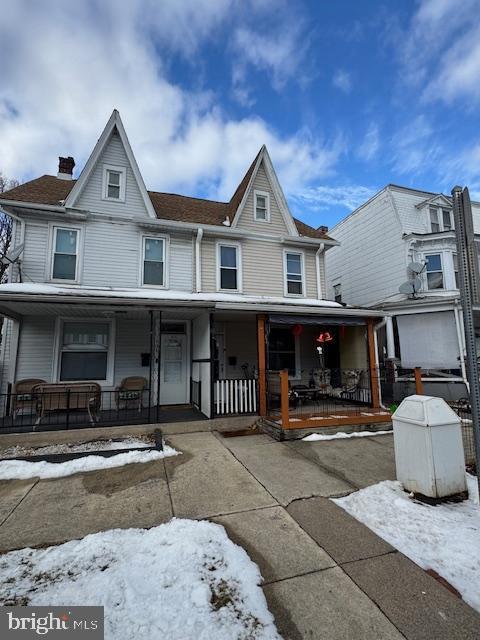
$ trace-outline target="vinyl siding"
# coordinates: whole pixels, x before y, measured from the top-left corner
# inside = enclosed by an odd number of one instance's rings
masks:
[[[283,244],[251,239],[245,239],[241,241],[242,263],[243,294],[250,295],[284,296],[284,269],[283,256],[285,248],[297,252],[299,247],[289,247]],[[216,292],[216,272],[217,268],[216,239],[206,237],[202,243],[202,290],[206,292]],[[317,298],[317,289],[315,259],[316,249],[303,249],[305,260],[306,297]]]
[[[25,238],[24,236],[25,248],[22,257],[22,271],[23,281],[44,282],[46,277],[47,268],[46,263],[49,251],[49,227],[47,222],[35,222],[27,221],[25,227]]]
[[[289,235],[287,228],[266,173],[262,161],[251,189],[249,193],[243,210],[238,220],[237,228],[249,230],[276,235]],[[270,222],[258,221],[254,220],[254,189],[270,193]]]
[[[123,378],[130,376],[142,376],[149,380],[149,366],[141,367],[141,353],[150,353],[150,323],[148,318],[136,320],[130,319],[117,319],[116,326],[115,362],[114,371],[114,382],[115,386],[119,385]]]
[[[256,320],[253,318],[240,321],[229,321],[222,323],[224,328],[225,360],[225,377],[231,379],[244,377],[243,364],[247,364],[250,372],[252,372],[252,368],[258,369],[257,342],[257,333]],[[230,356],[236,358],[236,365],[230,365],[228,360]]]
[[[103,152],[99,158],[83,190],[80,195],[76,205],[79,208],[91,211],[113,215],[119,214],[137,217],[147,217],[148,213],[120,138],[117,133],[113,133]],[[115,202],[102,200],[103,176],[103,164],[109,164],[126,168],[126,183],[125,202]]]
[[[351,304],[368,306],[397,293],[399,285],[407,279],[406,260],[406,244],[402,237],[402,228],[394,208],[388,191],[383,191],[366,206],[337,225],[331,233],[340,242],[340,246],[332,248],[326,252],[326,268],[328,285],[327,297],[333,298],[333,285],[340,281],[342,286],[342,301]]]
[[[16,379],[19,380],[27,378],[41,378],[48,382],[52,382],[52,372],[54,341],[55,323],[55,319],[51,317],[37,317],[29,316],[24,318],[20,331],[18,359],[17,364],[17,372]]]

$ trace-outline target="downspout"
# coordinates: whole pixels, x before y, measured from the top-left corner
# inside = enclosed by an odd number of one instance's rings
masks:
[[[454,300],[454,307],[453,309],[454,313],[457,336],[458,346],[459,348],[460,366],[462,374],[462,379],[466,387],[468,393],[470,393],[470,386],[468,380],[466,371],[464,338],[463,329],[460,319],[458,305],[458,300]]]
[[[198,227],[195,243],[195,289],[196,293],[201,292],[202,288],[201,267],[201,243],[203,236],[203,229]]]
[[[382,320],[374,326],[374,341],[375,361],[375,365],[378,372],[379,368],[378,345],[377,331],[387,324],[387,320],[389,316],[385,316]],[[378,381],[379,403],[381,408],[388,410],[388,408],[383,404],[382,399],[382,394],[380,381],[380,377],[378,377]]]
[[[321,281],[320,264],[320,255],[324,252],[325,248],[325,243],[322,242],[319,247],[315,255],[316,270],[317,290],[317,295],[318,299],[323,299],[323,295],[327,293],[322,291]]]

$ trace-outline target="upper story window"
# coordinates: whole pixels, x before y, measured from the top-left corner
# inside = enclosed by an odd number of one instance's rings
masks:
[[[285,293],[288,295],[296,295],[300,296],[304,295],[304,274],[303,253],[286,251],[284,254],[285,268]]]
[[[114,201],[125,201],[126,177],[126,168],[110,165],[104,165],[103,184],[103,199]]]
[[[78,274],[78,260],[79,238],[80,230],[72,228],[53,227],[53,253],[51,279],[56,280],[76,281]]]
[[[455,282],[455,286],[458,290],[459,288],[459,284],[458,263],[458,255],[455,253],[453,253],[452,256],[453,265]]]
[[[241,281],[240,246],[237,244],[227,244],[219,243],[217,246],[217,288],[220,290],[237,291],[241,291]]]
[[[166,286],[166,238],[162,237],[143,237],[143,284],[164,287]]]
[[[452,215],[452,211],[448,209],[444,208],[434,207],[431,206],[429,209],[430,227],[432,233],[435,233],[443,231],[450,231],[454,228]]]
[[[428,290],[444,289],[444,280],[442,264],[442,258],[441,254],[433,254],[425,256],[426,264],[426,270],[427,286]]]
[[[342,302],[342,290],[341,283],[338,283],[333,286],[334,300],[335,302],[340,303]]]
[[[270,222],[270,197],[268,192],[266,192],[255,190],[254,193],[254,219],[257,221]]]

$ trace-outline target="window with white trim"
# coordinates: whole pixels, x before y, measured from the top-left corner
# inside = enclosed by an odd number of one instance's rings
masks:
[[[111,329],[112,323],[108,321],[88,321],[84,322],[74,321],[64,321],[61,323],[60,340],[59,371],[58,379],[62,381],[107,381],[111,354]]]
[[[456,253],[452,253],[453,268],[454,272],[455,286],[458,290],[459,288],[459,283],[458,262],[458,256]]]
[[[165,261],[166,255],[166,239],[157,237],[143,237],[143,284],[164,287],[166,286],[166,276]]]
[[[432,233],[435,233],[445,231],[450,231],[454,229],[452,213],[451,209],[445,208],[441,208],[433,206],[429,206],[429,211],[430,229]]]
[[[240,267],[239,246],[231,244],[218,244],[218,252],[217,256],[218,264],[218,286],[219,290],[240,291],[240,276],[239,271]]]
[[[254,217],[256,221],[270,222],[270,196],[268,192],[264,192],[255,190],[254,193]]]
[[[79,237],[80,233],[79,229],[59,227],[53,227],[53,248],[52,269],[51,278],[55,280],[77,281],[78,263]]]
[[[118,167],[111,165],[104,165],[103,184],[103,199],[114,201],[125,201],[126,177],[126,169],[123,167]]]
[[[334,285],[333,284],[334,301],[338,303],[342,303],[342,290],[341,283],[338,283]]]
[[[427,286],[428,290],[444,289],[444,278],[442,264],[442,258],[441,254],[431,254],[425,256],[426,264],[426,272]]]
[[[286,295],[297,295],[299,296],[304,295],[303,270],[303,253],[286,251],[285,254],[285,268],[286,290]]]

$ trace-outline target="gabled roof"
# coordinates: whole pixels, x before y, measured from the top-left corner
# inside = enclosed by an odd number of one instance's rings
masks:
[[[431,197],[415,205],[417,209],[421,209],[428,205],[432,205],[434,204],[447,207],[452,208],[452,200],[442,194],[436,194]]]
[[[68,207],[74,207],[98,160],[101,156],[109,141],[112,133],[117,132],[123,145],[135,179],[148,214],[152,218],[156,217],[138,166],[132,150],[127,136],[118,110],[114,109],[103,131],[73,188],[67,197],[65,205]]]

